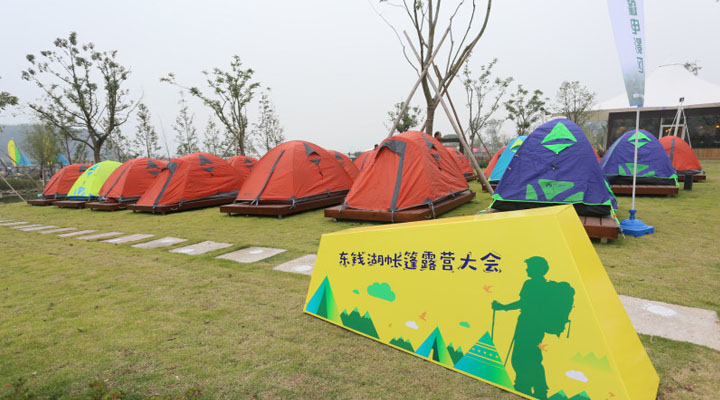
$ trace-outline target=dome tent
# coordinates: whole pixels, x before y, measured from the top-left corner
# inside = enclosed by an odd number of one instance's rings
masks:
[[[375,153],[368,158],[365,168],[361,172],[347,196],[343,206],[327,209],[325,213],[326,217],[396,222],[421,219],[432,217],[456,207],[472,199],[475,195],[469,189],[467,182],[453,158],[440,142],[423,132],[410,131],[393,136],[382,142]],[[444,201],[452,202],[452,207],[446,208],[437,206]],[[458,198],[463,201],[454,202]]]
[[[346,172],[354,181],[357,177],[359,173],[359,169],[346,154],[337,151],[331,150],[330,152],[332,153],[339,164],[343,167]]]
[[[359,171],[362,171],[365,166],[372,157],[369,156],[373,155],[376,151],[378,149],[372,149],[374,150],[369,150],[362,153],[352,162],[355,164]]]
[[[128,206],[135,211],[145,211],[164,214],[170,212],[204,207],[232,202],[243,182],[242,176],[227,162],[220,157],[207,153],[193,153],[170,160],[151,185],[134,205]]]
[[[141,197],[154,181],[161,171],[167,165],[166,161],[159,160],[148,158],[135,158],[124,163],[114,171],[105,182],[99,192],[99,201],[86,203],[86,208],[102,210],[118,210],[126,208],[127,204],[135,202]]]
[[[250,175],[253,166],[258,160],[254,157],[242,155],[237,155],[231,157],[227,159],[227,162],[235,168],[242,176],[244,181]]]
[[[627,132],[615,141],[604,156],[601,163],[602,170],[611,185],[632,185],[634,157],[636,134],[637,136],[637,176],[636,181],[638,185],[677,185],[677,175],[663,147],[654,135],[644,130],[637,131],[632,130]]]
[[[613,215],[617,202],[607,183],[590,144],[580,127],[568,119],[554,119],[540,126],[529,135],[510,162],[492,198],[491,208],[501,211],[505,211],[562,204],[573,204],[579,215],[600,216]]]
[[[492,157],[489,162],[484,173],[487,179],[488,178],[489,178],[493,171],[501,154],[503,153],[507,146],[502,146]]]
[[[100,190],[107,179],[122,163],[108,160],[93,165],[85,170],[78,178],[75,182],[67,195],[67,199],[55,202],[54,205],[63,208],[84,208],[85,204],[89,201],[95,200],[99,195]]]
[[[30,205],[50,205],[56,200],[60,200],[66,198],[72,186],[79,177],[91,165],[83,164],[72,164],[58,170],[51,178],[44,187],[41,198],[27,201]]]
[[[697,174],[702,172],[701,164],[690,146],[685,141],[678,137],[674,136],[665,136],[659,140],[678,175]]]
[[[466,178],[466,179],[470,180],[475,177],[475,173],[469,161],[462,152],[457,149],[453,147],[445,147],[445,148],[456,162],[459,168]]]
[[[283,143],[270,150],[255,164],[250,175],[243,185],[235,200],[235,204],[221,207],[221,212],[260,215],[285,215],[329,205],[340,203],[352,184],[352,179],[332,154],[321,147],[309,142],[296,140]]]

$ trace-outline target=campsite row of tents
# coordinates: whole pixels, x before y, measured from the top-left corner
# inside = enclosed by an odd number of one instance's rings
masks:
[[[144,158],[134,159],[124,163],[105,161],[91,166],[74,164],[59,170],[47,184],[41,198],[30,203],[105,210],[131,209],[137,211],[163,213],[222,204],[220,211],[228,214],[280,216],[326,206],[325,215],[333,218],[400,222],[434,217],[471,200],[474,196],[466,181],[476,177],[467,159],[456,149],[446,147],[426,133],[409,131],[387,138],[377,148],[361,154],[354,162],[341,152],[329,151],[307,141],[290,141],[277,146],[259,160],[245,156],[236,156],[226,160],[208,153],[195,153],[167,161]],[[573,204],[580,215],[595,216],[613,216],[618,204],[611,185],[626,184],[632,173],[635,133],[630,131],[617,140],[600,161],[582,130],[568,119],[555,119],[544,124],[527,136],[516,138],[493,158],[485,173],[496,188],[489,209],[501,211],[558,204]],[[688,163],[687,158],[694,155],[685,142],[675,137],[663,138],[668,150],[649,132],[638,131],[638,184],[677,184],[677,171],[700,171],[696,158]],[[679,162],[674,168],[671,160]]]

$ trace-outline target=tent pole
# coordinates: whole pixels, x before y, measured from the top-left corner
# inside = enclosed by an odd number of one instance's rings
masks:
[[[640,107],[638,104],[636,114],[636,127],[635,131],[634,152],[633,175],[632,198],[632,202],[631,209],[635,210],[636,185],[637,169],[638,148],[639,126],[640,111]]]
[[[440,95],[439,100],[452,126],[455,131],[466,154],[472,154],[468,145],[464,137],[463,133],[457,125],[443,97]],[[482,172],[475,158],[471,156],[470,161],[473,167],[478,173],[478,178],[491,196],[495,193]],[[420,59],[419,54],[415,48],[406,31],[403,32],[408,42],[410,47],[417,58]],[[434,79],[430,76],[428,76],[428,81],[436,93],[440,93],[438,88],[435,83]]]
[[[426,76],[430,67],[433,63],[433,61],[440,49],[442,44],[450,31],[450,27],[448,27],[443,35],[441,39],[438,43],[435,50],[431,55],[428,61],[424,66],[418,78],[409,95],[405,101],[393,124],[387,137],[391,137],[394,133],[400,120],[407,109],[409,103],[412,98],[418,87]],[[418,58],[422,66],[422,60],[418,57]]]

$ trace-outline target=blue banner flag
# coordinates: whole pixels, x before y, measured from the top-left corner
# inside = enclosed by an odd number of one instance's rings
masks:
[[[624,80],[630,106],[637,106],[642,107],[644,103],[645,74],[646,70],[645,55],[646,45],[644,35],[643,6],[643,0],[608,0],[610,16]]]

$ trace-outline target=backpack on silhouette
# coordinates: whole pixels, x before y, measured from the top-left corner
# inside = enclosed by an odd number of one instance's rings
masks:
[[[569,315],[573,307],[575,290],[566,282],[547,281],[544,291],[544,296],[538,301],[542,302],[542,309],[545,310],[545,317],[542,322],[544,332],[558,336],[564,332],[569,319]]]

